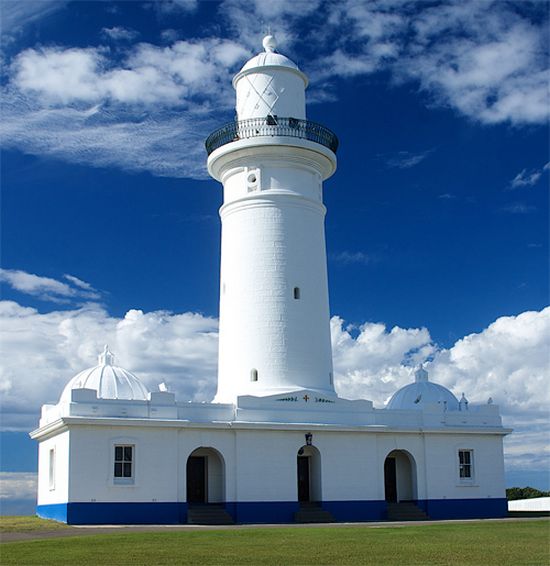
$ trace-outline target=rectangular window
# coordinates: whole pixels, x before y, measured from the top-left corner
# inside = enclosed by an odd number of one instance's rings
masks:
[[[50,449],[49,452],[49,489],[54,491],[55,487],[55,449]]]
[[[133,445],[114,445],[114,478],[116,478],[128,480],[133,478]]]
[[[459,462],[459,476],[461,480],[469,480],[473,479],[473,450],[458,450]]]

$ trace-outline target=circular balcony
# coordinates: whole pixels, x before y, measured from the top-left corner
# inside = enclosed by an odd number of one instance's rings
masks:
[[[227,123],[223,126],[209,135],[205,143],[206,149],[208,155],[220,147],[232,142],[257,137],[293,137],[308,140],[324,146],[336,153],[338,146],[338,138],[332,131],[321,125],[311,121],[298,119],[290,117],[283,118],[275,116],[268,116],[264,118],[255,118]]]

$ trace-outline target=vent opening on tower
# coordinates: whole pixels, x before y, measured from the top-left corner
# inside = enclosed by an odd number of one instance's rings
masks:
[[[298,300],[299,298],[300,300],[300,288],[298,287],[294,287],[293,293],[294,299]]]
[[[257,369],[252,368],[250,372],[250,381],[253,382],[257,382],[258,380],[258,373]]]

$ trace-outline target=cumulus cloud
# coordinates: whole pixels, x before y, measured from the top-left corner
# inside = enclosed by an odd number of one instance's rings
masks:
[[[39,297],[44,300],[55,302],[68,302],[74,299],[78,299],[95,300],[101,297],[100,293],[96,290],[88,283],[72,275],[64,275],[64,278],[70,283],[65,283],[49,277],[40,276],[19,270],[4,269],[0,268],[0,281],[8,285],[13,289],[19,292]]]
[[[90,304],[76,309],[42,313],[11,301],[2,301],[0,305],[0,355],[3,361],[0,371],[1,411],[4,429],[30,429],[36,425],[39,408],[43,403],[57,402],[63,388],[70,378],[83,369],[94,365],[103,344],[107,343],[115,353],[118,364],[134,372],[151,388],[155,389],[159,382],[165,381],[177,394],[179,399],[209,400],[214,396],[217,359],[217,321],[195,313],[174,314],[161,311],[145,313],[139,310],[131,310],[122,318],[111,317],[100,305]]]

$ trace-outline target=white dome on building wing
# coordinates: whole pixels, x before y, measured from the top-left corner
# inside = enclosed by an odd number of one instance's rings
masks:
[[[450,390],[443,386],[429,381],[428,378],[428,373],[424,368],[420,367],[415,373],[415,382],[407,385],[398,390],[391,398],[385,408],[392,410],[409,410],[413,409],[420,410],[426,406],[435,404],[444,405],[447,410],[459,410],[459,402]]]
[[[107,399],[147,400],[149,391],[141,382],[138,377],[126,370],[113,364],[114,356],[109,350],[107,345],[104,350],[98,357],[98,364],[79,373],[69,381],[62,392],[59,403],[69,403],[71,399],[71,393],[73,389],[94,389],[97,393],[98,398]]]

